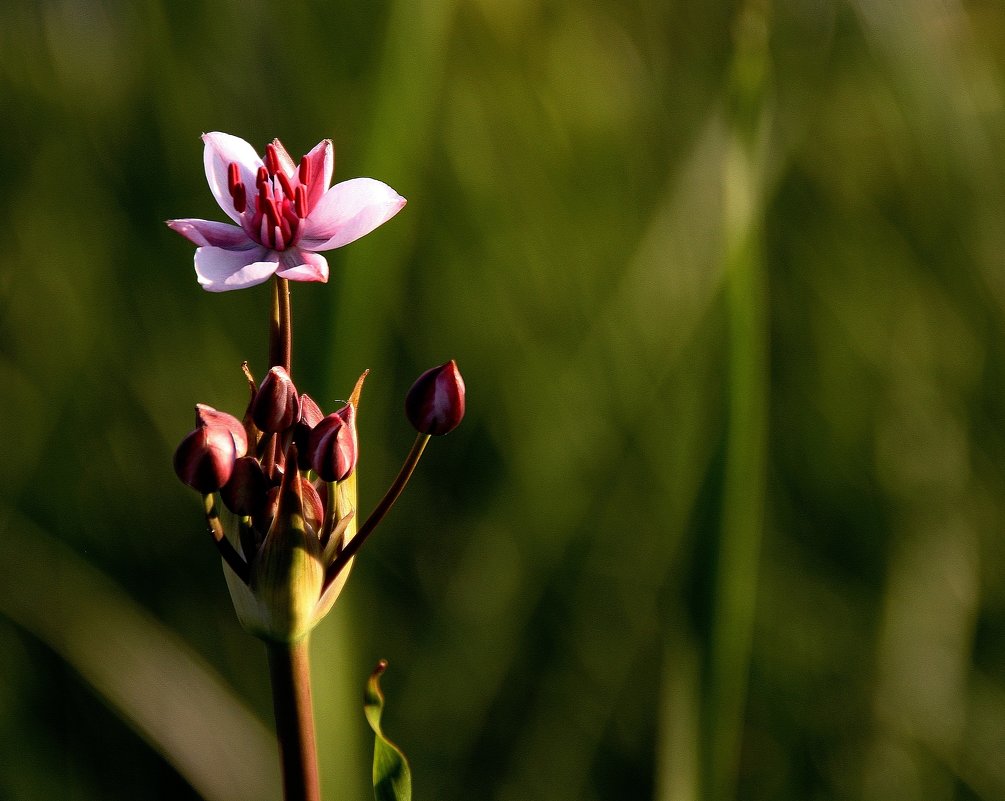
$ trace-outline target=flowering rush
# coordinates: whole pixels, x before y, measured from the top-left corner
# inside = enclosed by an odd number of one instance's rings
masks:
[[[197,245],[194,262],[198,281],[207,291],[220,292],[249,287],[266,281],[273,275],[294,281],[327,282],[329,269],[326,258],[318,253],[346,245],[367,234],[395,215],[407,201],[385,183],[369,178],[355,178],[330,186],[334,167],[333,146],[331,140],[323,140],[301,159],[298,166],[278,139],[267,145],[264,160],[246,140],[223,132],[204,133],[204,167],[210,188],[224,212],[238,225],[200,219],[167,220],[167,225]]]

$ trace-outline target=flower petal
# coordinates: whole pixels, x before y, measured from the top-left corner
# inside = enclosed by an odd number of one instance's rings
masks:
[[[218,132],[211,132],[201,136],[205,144],[204,153],[204,165],[208,183],[217,201],[225,213],[236,222],[240,222],[240,215],[236,212],[229,188],[229,164],[237,163],[242,181],[245,185],[248,198],[252,198],[256,195],[255,178],[259,167],[263,166],[263,162],[253,147],[243,139],[229,134]]]
[[[304,249],[313,251],[326,250],[343,246],[365,235],[395,215],[407,201],[385,183],[369,178],[358,178],[339,183],[329,189],[311,211],[304,223],[304,232],[300,242]]]
[[[282,278],[297,281],[327,283],[329,272],[328,263],[324,256],[316,253],[301,250],[294,248],[281,254],[281,263],[277,275]]]
[[[220,292],[243,288],[262,283],[274,274],[278,266],[278,254],[263,247],[258,246],[244,251],[234,251],[213,247],[199,247],[195,253],[195,268],[198,281],[207,291]]]
[[[314,209],[330,186],[334,167],[334,152],[333,143],[329,138],[319,143],[304,157],[308,162],[307,191],[308,209]]]
[[[297,167],[289,153],[278,138],[274,138],[272,143],[276,151],[280,166],[288,178],[292,178],[296,175]]]
[[[220,248],[233,251],[247,250],[258,246],[243,229],[226,223],[196,219],[167,220],[168,227],[185,237],[198,246],[202,247],[207,246]]]

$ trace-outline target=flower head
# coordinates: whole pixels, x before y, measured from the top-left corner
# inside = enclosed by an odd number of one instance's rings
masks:
[[[371,178],[356,178],[330,186],[334,164],[332,141],[324,139],[296,164],[278,139],[266,147],[264,160],[244,139],[220,132],[203,134],[205,167],[208,183],[221,208],[237,225],[199,219],[168,220],[167,225],[196,244],[195,269],[199,283],[208,291],[221,292],[263,283],[273,275],[296,281],[327,282],[329,264],[319,252],[341,247],[369,233],[395,215],[407,201],[385,184]]]

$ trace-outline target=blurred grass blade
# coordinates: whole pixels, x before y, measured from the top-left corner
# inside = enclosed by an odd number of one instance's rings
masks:
[[[766,144],[770,126],[771,67],[768,48],[769,23],[766,5],[752,0],[741,9],[735,28],[736,44],[730,87],[730,144],[723,165],[724,197],[724,267],[729,340],[727,441],[720,539],[718,545],[707,701],[708,728],[703,758],[706,768],[702,792],[711,801],[729,801],[736,797],[747,689],[753,644],[754,620],[765,502],[769,396],[767,282],[762,239],[766,199],[765,174]]]
[[[364,710],[369,723],[375,734],[373,773],[374,794],[376,801],[411,801],[411,778],[409,766],[403,753],[384,736],[381,727],[381,718],[383,710],[384,700],[379,684],[380,677],[387,667],[387,662],[381,659],[368,680],[364,700]]]
[[[413,197],[423,186],[423,175],[439,136],[437,115],[457,6],[456,0],[442,0],[436,3],[415,3],[408,0],[399,0],[390,6],[380,70],[370,104],[373,109],[373,121],[361,163],[387,179],[407,197]],[[381,364],[382,338],[402,324],[395,310],[407,307],[407,266],[419,217],[411,210],[396,221],[397,234],[346,251],[342,258],[339,293],[331,293],[336,343],[352,342],[353,365]],[[382,401],[379,394],[370,399],[375,419],[379,418]],[[336,372],[331,371],[330,395],[337,395]],[[375,259],[381,268],[372,269]]]
[[[52,537],[12,512],[0,509],[0,612],[44,642],[62,658],[208,801],[271,801],[280,782],[272,735],[223,682],[185,643],[141,609],[105,576]]]

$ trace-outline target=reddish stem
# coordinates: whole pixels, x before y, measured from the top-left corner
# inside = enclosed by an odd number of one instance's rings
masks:
[[[394,504],[408,482],[431,436],[419,433],[397,476],[377,506],[353,537],[345,545],[336,558],[326,571],[324,587],[324,591],[331,585]]]
[[[291,354],[292,348],[291,309],[289,285],[289,280],[276,276],[273,285],[273,297],[270,320],[269,357],[270,366],[280,366],[291,374]]]
[[[267,642],[277,736],[280,752],[285,801],[321,801],[318,771],[316,740],[311,692],[308,637],[294,643]]]
[[[250,579],[249,565],[241,556],[227,538],[218,514],[214,493],[204,494],[204,508],[209,531],[222,557],[241,580],[247,585]]]

